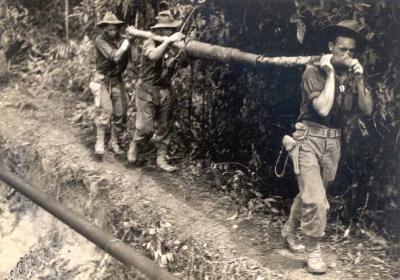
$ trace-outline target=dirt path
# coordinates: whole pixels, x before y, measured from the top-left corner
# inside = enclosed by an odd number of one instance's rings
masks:
[[[335,244],[326,240],[324,248],[330,269],[326,275],[317,277],[307,274],[303,267],[303,257],[294,255],[286,250],[279,235],[281,224],[280,213],[253,212],[250,216],[248,212],[239,211],[238,205],[228,196],[224,195],[217,189],[188,177],[165,174],[152,167],[127,169],[122,162],[108,155],[102,163],[94,161],[91,152],[82,142],[79,128],[72,126],[65,116],[70,114],[70,107],[42,98],[20,95],[12,89],[6,89],[0,99],[0,109],[2,113],[2,120],[0,124],[0,134],[4,141],[3,149],[18,149],[22,147],[26,153],[36,156],[31,169],[49,176],[48,180],[59,185],[47,185],[48,190],[73,209],[89,217],[97,223],[142,251],[150,257],[158,256],[158,262],[166,266],[182,279],[331,279],[396,279],[386,273],[392,265],[385,257],[385,251],[373,252],[375,261],[365,254],[370,254],[367,241],[352,242]],[[173,262],[169,257],[168,252],[174,256]]]

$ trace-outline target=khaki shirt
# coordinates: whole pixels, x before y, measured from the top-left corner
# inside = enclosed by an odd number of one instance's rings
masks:
[[[324,71],[319,67],[309,64],[303,74],[301,86],[302,92],[302,101],[300,111],[299,121],[304,121],[304,120],[313,122],[332,128],[340,128],[343,126],[346,115],[354,109],[354,95],[356,94],[354,78],[349,72],[347,78],[342,84],[335,76],[335,94],[334,103],[330,112],[326,117],[320,116],[313,106],[313,99],[319,96],[323,90],[325,85],[326,75]]]
[[[180,62],[180,59],[175,59],[177,52],[169,47],[164,54],[159,60],[155,61],[150,60],[148,56],[149,50],[157,47],[156,43],[151,39],[147,39],[143,44],[139,74],[141,81],[145,84],[149,86],[165,87],[169,87],[171,83],[171,80],[175,72],[178,61]]]
[[[125,52],[119,62],[114,61],[115,54],[122,43],[123,39],[111,40],[103,33],[96,38],[94,43],[96,51],[96,70],[107,77],[116,77],[121,75],[125,70],[127,66],[129,59],[130,53],[129,51]]]

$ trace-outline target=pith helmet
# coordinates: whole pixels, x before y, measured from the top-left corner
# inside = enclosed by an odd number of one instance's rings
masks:
[[[151,29],[170,28],[177,28],[181,26],[183,21],[174,19],[174,18],[169,10],[164,10],[166,11],[161,11],[156,18],[157,22],[157,24],[149,28],[151,28]]]
[[[321,30],[321,34],[325,43],[326,42],[333,40],[335,37],[340,36],[346,36],[352,38],[354,38],[357,42],[357,46],[361,49],[365,47],[367,43],[367,41],[365,37],[360,34],[360,32],[363,28],[357,21],[353,20],[345,20],[341,21],[335,25],[331,25],[326,27]]]
[[[124,22],[118,19],[116,15],[109,11],[107,11],[102,20],[97,23],[97,26],[101,27],[102,26],[106,24],[110,24],[119,25],[124,23]]]

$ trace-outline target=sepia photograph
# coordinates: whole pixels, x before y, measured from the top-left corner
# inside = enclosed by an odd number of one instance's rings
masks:
[[[400,0],[0,0],[0,280],[400,280]]]

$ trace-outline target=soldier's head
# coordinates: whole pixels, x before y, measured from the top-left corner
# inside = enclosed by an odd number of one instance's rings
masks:
[[[110,38],[114,39],[118,37],[119,35],[119,27],[118,25],[110,24],[104,24],[102,28],[103,32]]]
[[[343,59],[353,58],[355,54],[357,46],[357,43],[355,39],[350,37],[342,36],[337,36],[337,37],[330,41],[328,44],[329,51],[334,55],[332,56]]]
[[[170,36],[176,32],[177,32],[177,28],[158,28],[160,29],[155,29],[155,31],[158,35],[165,36]]]
[[[169,10],[165,10],[160,12],[156,18],[157,22],[158,23],[151,27],[152,32],[162,36],[169,36],[178,31],[178,28],[182,25],[182,21],[174,19],[174,18]]]
[[[109,38],[113,39],[118,38],[119,34],[120,35],[119,31],[120,27],[123,23],[123,21],[120,21],[114,14],[110,12],[106,12],[106,13],[103,19],[97,23],[97,24]]]
[[[345,61],[354,58],[356,54],[364,49],[366,45],[366,40],[360,33],[362,28],[357,21],[353,20],[344,20],[335,25],[332,25],[327,27],[322,30],[322,39],[324,44],[327,44],[328,49],[331,54],[333,54],[333,61]]]

